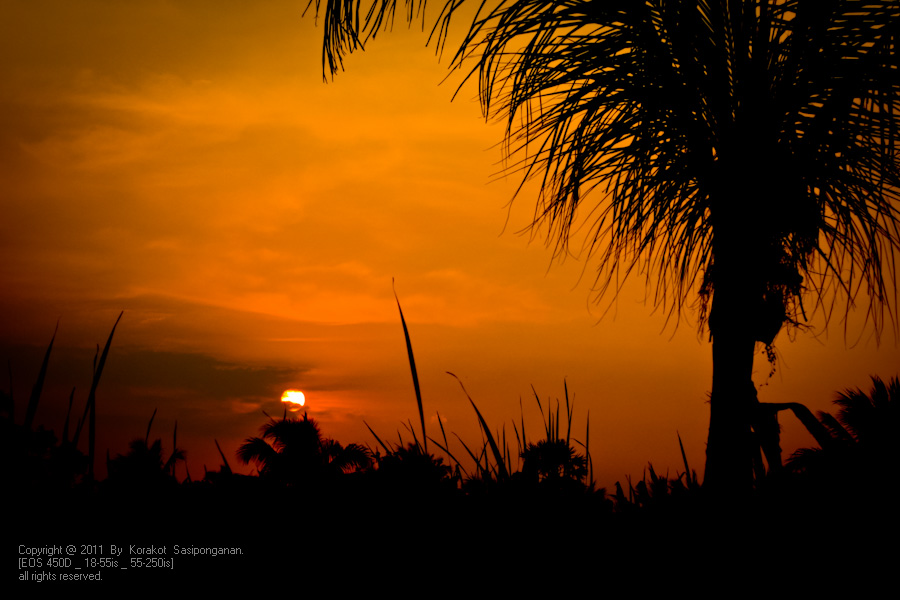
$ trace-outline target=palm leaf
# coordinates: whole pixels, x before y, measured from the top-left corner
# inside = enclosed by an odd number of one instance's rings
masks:
[[[474,61],[467,78],[477,81],[484,114],[505,121],[508,171],[541,184],[532,227],[544,231],[559,253],[565,252],[580,221],[590,219],[583,249],[598,260],[598,293],[617,292],[626,277],[639,271],[654,288],[654,301],[678,314],[702,280],[713,281],[711,210],[733,210],[717,200],[719,182],[757,179],[763,171],[784,191],[755,198],[755,211],[738,205],[735,216],[761,247],[779,246],[765,276],[781,293],[793,323],[804,314],[801,293],[808,290],[827,317],[841,295],[851,302],[864,289],[869,297],[868,314],[878,329],[894,311],[895,299],[889,292],[900,233],[897,226],[898,168],[894,142],[900,130],[900,76],[896,55],[900,8],[896,3],[861,0],[758,2],[724,0],[628,2],[506,0],[488,10],[482,2],[453,61],[454,68]],[[333,75],[341,66],[341,58],[394,22],[397,0],[336,0],[326,4],[323,59]],[[463,2],[446,1],[431,33],[441,46],[449,21]],[[406,0],[406,22],[421,14],[423,2]],[[601,197],[582,217],[588,196]],[[790,272],[803,274],[805,288]],[[779,275],[777,263],[790,267]]]
[[[265,472],[267,468],[271,468],[272,464],[277,460],[278,452],[268,442],[261,438],[255,437],[251,438],[247,438],[237,451],[237,457],[245,464],[252,462],[257,463],[260,473]]]

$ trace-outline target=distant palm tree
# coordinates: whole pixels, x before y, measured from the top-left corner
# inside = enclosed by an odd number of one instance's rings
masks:
[[[468,76],[478,81],[484,114],[506,120],[506,150],[514,159],[509,169],[541,184],[533,228],[544,228],[559,253],[565,253],[584,215],[592,220],[584,249],[599,260],[599,292],[617,292],[627,276],[637,270],[655,290],[654,303],[676,315],[699,289],[701,325],[707,324],[712,338],[713,374],[705,485],[725,492],[748,489],[753,480],[754,441],[751,430],[760,411],[751,372],[757,342],[770,348],[781,327],[805,322],[804,297],[828,317],[841,297],[848,308],[862,290],[877,331],[893,310],[888,291],[900,238],[897,219],[900,181],[897,144],[900,137],[900,70],[897,57],[900,2],[881,0],[606,0],[504,0],[476,15],[452,66],[476,61]],[[357,49],[393,20],[396,0],[337,0],[326,3],[323,60],[332,74],[341,69],[343,54]],[[431,34],[443,45],[451,18],[465,2],[449,0]],[[406,18],[411,23],[425,3],[406,0]]]
[[[372,463],[372,456],[367,448],[354,444],[345,447],[336,441],[322,436],[318,423],[304,412],[303,419],[283,418],[279,420],[272,419],[261,428],[262,437],[249,438],[242,444],[237,453],[239,459],[245,464],[256,463],[260,476],[288,485],[299,485],[316,482],[338,475],[368,468]]]
[[[900,456],[898,437],[900,430],[900,379],[894,377],[886,384],[880,377],[872,376],[873,387],[868,395],[860,389],[852,390],[848,389],[838,395],[834,402],[839,408],[836,417],[826,412],[820,412],[818,418],[830,438],[821,441],[821,448],[809,448],[797,450],[788,461],[788,467],[796,471],[821,471],[835,469],[852,469],[864,475],[876,474],[880,471],[894,468]]]
[[[391,494],[446,492],[450,493],[456,490],[457,481],[450,466],[445,464],[443,459],[425,451],[422,444],[410,442],[405,446],[401,443],[394,447],[385,446],[385,454],[376,455],[377,469],[374,479]]]
[[[523,460],[523,473],[528,476],[540,481],[565,479],[580,482],[587,477],[587,460],[585,456],[579,454],[563,439],[547,439],[532,443],[528,443],[520,455]]]

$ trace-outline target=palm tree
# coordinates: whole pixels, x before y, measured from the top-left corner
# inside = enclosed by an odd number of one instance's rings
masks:
[[[580,482],[586,478],[588,473],[586,456],[577,453],[564,439],[544,439],[534,443],[528,443],[521,453],[523,461],[523,472],[529,478],[539,481],[553,481],[568,480]]]
[[[456,489],[456,480],[453,476],[453,471],[449,465],[445,465],[443,459],[425,451],[423,444],[410,442],[406,445],[400,444],[394,447],[385,446],[385,455],[376,455],[377,465],[376,480],[394,492],[409,493],[443,491],[450,492]]]
[[[318,482],[338,475],[368,468],[372,463],[372,457],[368,449],[357,444],[350,444],[345,447],[336,441],[322,436],[318,423],[304,412],[303,419],[283,418],[279,420],[272,419],[261,428],[262,437],[248,438],[238,450],[238,458],[245,464],[255,461],[260,476],[287,485],[299,485],[312,482]]]
[[[467,76],[478,81],[483,112],[506,121],[505,145],[511,170],[541,183],[533,227],[542,228],[558,252],[566,252],[574,229],[586,216],[591,226],[585,250],[599,262],[598,291],[616,293],[625,278],[636,272],[655,289],[655,303],[677,316],[699,290],[701,327],[708,326],[712,342],[713,374],[705,485],[725,492],[750,489],[753,479],[753,428],[760,410],[751,374],[757,342],[770,347],[781,328],[806,322],[805,300],[828,318],[836,307],[849,306],[862,294],[877,332],[893,313],[891,297],[895,251],[900,242],[897,218],[900,81],[897,52],[900,6],[894,1],[848,0],[558,0],[502,0],[491,10],[481,6],[452,64],[454,68],[475,61]],[[342,66],[342,56],[359,48],[393,20],[396,0],[373,0],[369,9],[356,0],[335,0],[326,4],[323,61],[333,76]],[[440,48],[462,0],[448,0],[431,33]],[[408,22],[417,17],[424,3],[406,0]]]
[[[894,377],[887,383],[877,376],[872,376],[872,390],[867,394],[858,388],[854,390],[848,389],[838,395],[834,402],[839,408],[836,417],[826,412],[819,412],[818,419],[827,434],[820,442],[821,448],[815,449],[809,448],[797,450],[789,459],[789,467],[796,471],[812,471],[827,472],[835,469],[853,471],[875,478],[894,466],[900,455],[900,447],[897,442],[897,432],[900,427],[900,379]]]

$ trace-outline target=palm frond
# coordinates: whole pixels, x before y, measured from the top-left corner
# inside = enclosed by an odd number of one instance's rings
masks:
[[[860,0],[756,2],[654,0],[649,2],[566,0],[550,3],[539,0],[503,0],[488,11],[482,2],[452,65],[470,65],[467,78],[477,81],[484,115],[505,121],[507,170],[541,185],[531,231],[542,231],[560,256],[569,252],[573,234],[585,232],[581,250],[598,260],[597,293],[616,292],[631,273],[640,272],[654,288],[653,300],[678,315],[700,283],[714,281],[713,224],[740,218],[763,281],[784,304],[789,324],[804,316],[802,295],[812,292],[815,305],[829,318],[841,296],[847,309],[862,292],[868,296],[868,314],[878,332],[896,308],[895,255],[900,238],[897,220],[900,180],[895,142],[900,126],[900,77],[896,49],[900,15],[898,3]],[[359,2],[336,0],[325,5],[324,61],[333,73],[341,67],[341,58],[393,23],[397,0],[376,0],[363,7]],[[462,0],[446,2],[432,31],[440,43]],[[423,1],[405,1],[406,22],[424,14]],[[583,207],[588,196],[600,196],[591,207]],[[734,195],[748,199],[752,206],[730,200]],[[735,195],[735,183],[746,189]]]
[[[251,461],[257,463],[258,467],[261,472],[276,459],[277,451],[262,438],[254,437],[252,438],[247,438],[237,451],[237,457],[245,464],[249,464]]]
[[[478,80],[484,113],[505,120],[509,169],[541,184],[532,228],[542,228],[559,253],[568,253],[571,237],[582,222],[590,222],[583,249],[599,260],[598,292],[617,291],[628,274],[641,271],[655,288],[654,300],[678,313],[712,263],[712,213],[728,193],[715,185],[757,178],[779,185],[762,185],[754,206],[738,206],[745,228],[755,230],[761,248],[776,246],[772,260],[798,269],[821,303],[829,290],[843,292],[851,302],[862,289],[870,295],[870,315],[880,329],[882,308],[890,313],[895,302],[887,293],[900,233],[897,226],[898,170],[894,144],[900,124],[900,80],[895,51],[900,12],[896,3],[838,2],[605,2],[517,0],[502,3],[474,25],[457,62],[473,57],[476,63],[469,76]],[[799,283],[789,274],[768,273],[770,286],[781,285],[793,312],[802,311]],[[595,206],[579,217],[588,194],[601,196]]]
[[[328,73],[332,76],[343,69],[343,57],[357,50],[362,50],[368,41],[375,38],[379,31],[392,29],[397,11],[397,0],[372,0],[366,9],[359,0],[310,0],[303,14],[313,7],[317,20],[324,3],[323,21],[324,35],[322,62],[327,68],[323,76],[327,79]],[[462,0],[453,0],[448,2],[432,31],[432,38],[437,34],[439,48],[446,35],[446,27],[456,6],[462,4]],[[404,0],[403,19],[411,25],[417,16],[421,16],[423,30],[425,26],[424,16],[425,0]]]

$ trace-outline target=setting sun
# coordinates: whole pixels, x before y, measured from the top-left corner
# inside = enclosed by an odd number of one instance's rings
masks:
[[[282,394],[281,401],[284,403],[288,404],[288,409],[292,411],[298,411],[305,403],[305,396],[300,390],[287,390]]]

